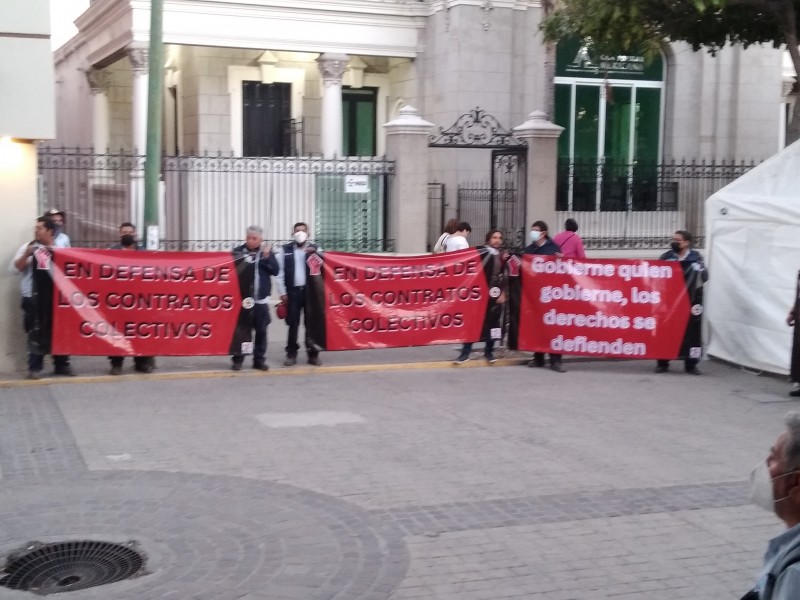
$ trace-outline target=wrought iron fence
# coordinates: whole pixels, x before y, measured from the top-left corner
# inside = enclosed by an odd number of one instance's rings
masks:
[[[560,161],[558,166],[556,207],[559,223],[570,217],[578,220],[581,234],[588,249],[639,249],[663,247],[676,229],[687,229],[694,234],[697,246],[704,246],[705,238],[704,201],[717,191],[754,167],[756,163],[685,161],[658,164],[648,163],[625,164],[612,162],[580,161],[572,162]]]
[[[207,154],[202,156],[166,156],[162,158],[162,190],[159,207],[161,232],[167,246],[187,249],[226,244],[243,236],[247,225],[258,224],[264,227],[266,239],[279,240],[290,234],[296,221],[309,222],[314,236],[326,249],[359,252],[391,251],[394,241],[386,238],[385,208],[388,192],[388,179],[394,172],[394,163],[381,157],[352,157],[332,160],[314,157],[237,157]],[[119,223],[126,221],[140,222],[143,209],[144,156],[128,154],[96,154],[76,148],[45,148],[40,149],[38,160],[40,209],[58,206],[67,216],[66,230],[77,245],[104,245],[116,240]]]

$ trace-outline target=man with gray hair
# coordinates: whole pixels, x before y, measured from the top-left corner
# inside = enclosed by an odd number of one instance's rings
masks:
[[[271,292],[271,277],[277,275],[279,271],[278,262],[263,239],[263,231],[261,227],[253,225],[247,228],[246,242],[233,249],[235,259],[254,263],[253,278],[246,288],[253,303],[251,311],[251,326],[254,333],[253,358],[253,368],[258,370],[267,371],[269,367],[266,363],[267,339],[267,328],[270,322],[268,302]],[[237,354],[232,356],[232,370],[241,371],[245,355]]]
[[[753,503],[774,513],[787,525],[787,530],[770,540],[764,558],[764,562],[754,587],[742,600],[797,600],[800,596],[800,412],[790,412],[785,419],[786,429],[777,439],[765,461],[760,461],[751,474],[750,483],[750,498]]]

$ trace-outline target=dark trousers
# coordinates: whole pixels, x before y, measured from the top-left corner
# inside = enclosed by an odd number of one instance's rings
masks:
[[[35,316],[33,299],[29,297],[22,297],[21,307],[23,312],[23,326],[26,334],[30,334],[34,328],[35,324]],[[28,370],[37,372],[43,370],[44,362],[44,355],[36,353],[28,352]],[[54,367],[56,371],[70,367],[70,356],[53,356]]]
[[[545,353],[537,352],[533,355],[534,364],[541,366],[545,364]],[[560,364],[562,361],[562,354],[554,354],[550,353],[550,364],[553,365]]]
[[[254,333],[253,364],[257,366],[265,364],[267,345],[267,330],[270,320],[268,304],[254,304],[252,311],[252,328]],[[241,364],[244,360],[244,355],[239,354],[231,356],[234,364]]]
[[[141,370],[153,365],[154,361],[154,357],[140,356],[134,356],[133,359],[136,370]],[[109,356],[109,360],[112,367],[123,367],[124,356]]]
[[[488,357],[493,354],[493,351],[495,343],[494,339],[489,338],[489,339],[485,341],[484,355]],[[472,351],[474,343],[472,342],[468,342],[463,344],[461,351],[461,355],[469,355]]]
[[[306,323],[305,314],[305,287],[287,287],[288,305],[288,312],[286,320],[288,328],[288,334],[286,350],[287,357],[294,358],[298,355],[299,346],[297,341],[301,315],[303,316],[304,327]],[[312,342],[306,328],[305,337],[305,346],[309,358],[313,358],[317,357],[319,353]]]
[[[689,371],[695,368],[700,361],[697,359],[688,358],[684,360],[684,366],[686,371]],[[670,361],[668,360],[661,360],[661,359],[657,361],[657,365],[660,367],[668,368]]]

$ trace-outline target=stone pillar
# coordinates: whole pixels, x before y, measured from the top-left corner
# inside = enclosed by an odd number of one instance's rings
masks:
[[[320,71],[322,75],[323,87],[321,129],[321,147],[324,157],[329,158],[343,154],[342,133],[342,77],[347,67],[350,56],[343,54],[324,53],[317,60]]]
[[[10,261],[20,246],[32,240],[37,213],[37,149],[34,143],[14,140],[0,136],[0,198],[3,198],[3,218],[0,222],[0,236],[3,241],[3,263],[0,269],[0,374],[9,374],[26,369],[27,340],[22,321],[20,281],[21,274],[9,271]]]
[[[400,109],[398,118],[384,125],[387,135],[387,158],[395,161],[395,173],[391,180],[387,210],[388,218],[388,238],[394,240],[394,249],[399,254],[423,254],[427,249],[428,217],[428,202],[427,189],[429,160],[428,138],[435,125],[422,119],[415,108],[407,105]]]
[[[92,136],[94,152],[98,154],[108,153],[110,136],[109,135],[110,126],[109,119],[108,92],[110,81],[110,75],[106,70],[91,68],[85,72],[89,85],[93,101],[93,131]]]
[[[554,221],[555,217],[558,147],[558,138],[565,129],[547,120],[545,112],[537,110],[531,113],[528,121],[514,128],[515,136],[527,142],[526,220],[525,227],[526,232],[535,220],[545,220],[552,234],[558,229]]]
[[[146,149],[147,106],[148,90],[148,51],[143,48],[130,48],[127,53],[133,69],[132,118],[133,148],[137,153],[143,155]]]
[[[142,157],[130,175],[131,196],[130,220],[138,226],[142,226],[144,215],[144,161],[143,156],[146,151],[148,84],[148,49],[132,47],[128,51],[128,56],[133,69],[132,117],[133,148],[136,153]]]

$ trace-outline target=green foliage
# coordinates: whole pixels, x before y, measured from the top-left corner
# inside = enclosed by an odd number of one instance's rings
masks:
[[[785,3],[800,4],[800,0],[562,0],[561,4],[543,21],[541,27],[548,42],[571,37],[590,39],[597,50],[603,53],[614,54],[634,52],[652,56],[658,52],[663,41],[685,41],[696,50],[704,48],[713,54],[727,43],[747,45],[767,42],[777,47],[784,43],[786,25],[780,15]]]

